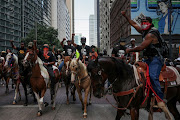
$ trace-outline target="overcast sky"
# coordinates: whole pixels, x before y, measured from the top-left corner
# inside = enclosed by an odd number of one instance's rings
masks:
[[[85,36],[87,40],[86,43],[89,44],[89,16],[90,14],[94,14],[94,0],[74,0],[75,2],[75,21],[74,19],[75,23],[75,33],[82,33],[82,36]]]

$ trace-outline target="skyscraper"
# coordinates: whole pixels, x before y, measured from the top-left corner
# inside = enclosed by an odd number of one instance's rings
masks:
[[[30,1],[20,0],[1,0],[0,3],[1,12],[0,13],[0,50],[6,50],[7,48],[11,48],[10,42],[8,41],[13,40],[14,40],[14,44],[18,47],[21,40],[21,38],[27,37],[26,36],[31,29],[35,27],[35,23],[43,19],[43,17],[42,0],[34,0]]]
[[[94,15],[90,15],[89,18],[89,44],[90,46],[93,45],[97,46],[97,41],[94,40],[96,40],[95,37],[95,24]]]

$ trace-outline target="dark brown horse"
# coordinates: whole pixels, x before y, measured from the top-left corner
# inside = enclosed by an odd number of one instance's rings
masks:
[[[64,82],[66,89],[66,93],[67,99],[66,104],[69,104],[69,88],[71,88],[71,94],[73,97],[73,101],[76,101],[75,91],[76,89],[75,85],[71,83],[71,76],[70,67],[69,69],[70,65],[71,57],[69,56],[65,56],[64,59],[64,65],[61,71],[62,78]]]
[[[37,49],[35,46],[34,49],[30,50],[27,52],[23,62],[23,64],[27,64],[27,63],[31,64],[32,68],[32,75],[30,79],[31,86],[34,93],[38,102],[39,110],[37,114],[39,116],[43,115],[42,114],[42,109],[44,96],[47,88],[50,81],[50,78],[47,70],[43,65],[43,64],[42,60],[38,57],[37,53]],[[53,68],[55,76],[55,88],[54,86],[55,95],[52,95],[51,102],[53,111],[55,108],[55,99],[57,94],[59,78],[59,72],[57,68],[58,67],[53,66]]]
[[[139,110],[142,103],[144,99],[144,92],[143,87],[138,87],[137,82],[136,84],[134,72],[132,67],[126,64],[121,60],[120,60],[113,58],[107,57],[104,57],[100,58],[95,60],[97,61],[91,61],[88,65],[88,72],[90,73],[92,82],[93,92],[94,96],[100,98],[104,95],[104,84],[107,78],[111,84],[113,89],[113,93],[114,97],[118,104],[117,111],[116,120],[119,120],[123,115],[126,110],[126,109],[130,109],[131,119],[135,119],[135,120],[139,119]],[[180,115],[176,107],[177,100],[179,103],[180,101],[180,87],[178,84],[177,86],[171,87],[167,89],[166,100],[167,98],[167,104],[168,108],[173,115],[176,120],[180,120]],[[124,92],[122,91],[130,92],[129,90],[132,90],[131,94],[122,95],[118,95],[115,93]],[[125,94],[125,93],[126,92],[122,93]]]

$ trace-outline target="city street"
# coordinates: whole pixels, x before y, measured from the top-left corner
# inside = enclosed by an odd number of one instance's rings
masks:
[[[9,86],[10,90],[10,94],[5,94],[5,87],[1,85],[0,88],[0,120],[79,120],[84,118],[82,116],[83,112],[81,109],[81,105],[79,100],[77,96],[77,101],[73,102],[71,96],[70,99],[70,104],[66,106],[66,99],[65,88],[64,86],[58,89],[57,102],[56,108],[55,110],[51,110],[51,106],[50,105],[47,107],[43,109],[43,114],[41,117],[37,117],[36,112],[37,114],[38,108],[37,104],[33,103],[33,99],[30,95],[28,96],[29,100],[29,105],[27,106],[23,106],[24,98],[24,94],[21,85],[20,87],[22,95],[22,100],[17,103],[17,105],[12,105],[13,98],[14,92],[11,88],[10,84]],[[114,108],[109,104],[106,102],[105,98],[99,99],[92,96],[92,105],[88,106],[88,116],[87,120],[111,120],[115,119],[116,113],[116,109]],[[140,120],[147,120],[148,118],[148,112],[141,108],[140,113]],[[164,114],[165,113],[155,113],[154,116],[154,120],[163,120],[165,119]],[[50,104],[49,90],[47,90],[44,101],[46,101]],[[107,96],[107,97],[115,106],[115,102],[112,96],[108,95]],[[123,116],[122,120],[130,120],[130,116],[128,115],[124,115],[126,116]],[[180,112],[180,107],[178,104],[178,109]],[[129,113],[129,111],[126,112]]]

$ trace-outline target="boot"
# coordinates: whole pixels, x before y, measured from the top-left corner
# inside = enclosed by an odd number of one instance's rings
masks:
[[[54,87],[55,87],[54,81],[51,81],[51,95],[54,95],[55,93]]]
[[[157,104],[159,108],[161,108],[165,114],[165,117],[169,120],[173,120],[171,116],[169,111],[164,102],[158,102]]]

